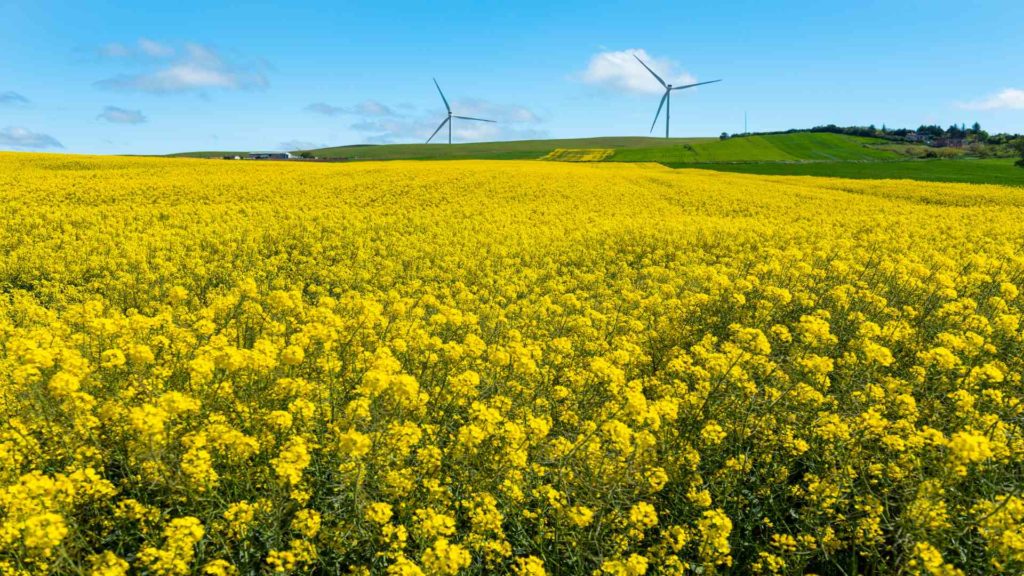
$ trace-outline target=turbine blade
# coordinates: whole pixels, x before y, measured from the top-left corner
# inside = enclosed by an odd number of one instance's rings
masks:
[[[446,117],[426,142],[426,143],[430,144],[429,143],[438,132],[449,122],[450,118]]]
[[[659,82],[662,86],[667,88],[667,85],[663,79],[658,75],[645,63],[635,54],[633,54],[637,61],[641,63]]]
[[[660,115],[660,112],[665,103],[666,99],[668,98],[669,92],[667,89],[662,98],[660,103],[655,117],[651,127],[650,132],[652,133]]]
[[[673,87],[672,90],[680,90],[713,83],[720,82],[723,80],[719,79],[715,80],[686,85]]]
[[[451,109],[448,102],[445,97],[436,80],[437,79],[433,79],[434,82],[440,95],[441,96],[444,103],[448,112],[451,113]]]
[[[498,121],[479,118],[469,117],[463,116],[453,115],[454,118],[469,120],[488,122],[495,123]]]

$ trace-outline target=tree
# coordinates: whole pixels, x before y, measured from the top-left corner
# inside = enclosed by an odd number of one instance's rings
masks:
[[[1014,146],[1019,152],[1021,157],[1016,163],[1017,166],[1024,168],[1024,137],[1020,137],[1022,138],[1017,138],[1014,142]]]
[[[726,132],[722,132],[720,136],[720,140],[726,140],[730,138],[730,135]]]

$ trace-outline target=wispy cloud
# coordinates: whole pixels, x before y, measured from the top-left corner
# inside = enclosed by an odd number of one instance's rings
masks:
[[[1022,109],[1024,109],[1024,90],[1009,88],[998,93],[983,99],[965,103],[959,103],[958,106],[965,109],[976,110]]]
[[[34,149],[63,148],[62,144],[50,135],[33,132],[23,127],[7,127],[0,131],[0,147],[18,149]]]
[[[635,58],[640,58],[668,83],[678,85],[697,82],[695,77],[681,69],[677,63],[669,59],[652,56],[642,49],[628,49],[620,51],[606,51],[598,53],[591,57],[587,67],[578,77],[585,83],[620,91],[639,93],[659,93],[664,90],[657,81]]]
[[[547,130],[505,126],[486,123],[472,123],[456,120],[452,132],[454,143],[542,139],[549,136]],[[366,133],[363,140],[368,143],[377,144],[408,143],[408,142],[423,143],[437,127],[436,123],[432,125],[422,122],[416,123],[403,123],[402,125],[369,123],[353,128]],[[433,143],[447,143],[447,133],[446,128],[434,138]]]
[[[19,93],[11,91],[4,92],[0,92],[0,105],[27,105],[30,103],[28,99]]]
[[[350,128],[363,135],[363,141],[369,143],[423,142],[432,134],[446,114],[438,98],[438,107],[430,110],[419,110],[413,105],[405,102],[389,104],[374,100],[368,100],[349,106],[317,102],[304,107],[307,112],[335,117],[351,117]],[[537,127],[541,120],[539,116],[524,106],[495,103],[486,100],[470,98],[450,101],[453,111],[458,115],[495,120],[496,124],[455,119],[453,126],[453,141],[487,141],[541,138],[547,133]],[[443,138],[447,142],[447,129]],[[290,149],[307,149],[297,146]]]
[[[346,107],[333,106],[322,102],[318,102],[306,106],[305,110],[309,112],[330,116],[340,115],[349,113]]]
[[[118,42],[114,42],[103,45],[97,50],[100,56],[108,58],[168,58],[173,56],[177,52],[173,46],[143,37],[138,39],[134,44],[126,44]]]
[[[303,140],[289,140],[279,144],[278,149],[284,151],[297,151],[324,148],[328,146],[327,144]]]
[[[131,57],[139,58],[149,68],[145,72],[119,75],[96,82],[97,86],[105,89],[163,94],[217,89],[224,90],[264,89],[270,84],[264,72],[265,65],[248,65],[228,60],[212,48],[196,43],[187,43],[180,49],[142,38],[135,48],[118,44],[108,44],[100,52],[112,58]]]
[[[514,123],[535,124],[541,122],[540,117],[526,107],[515,105],[507,105],[495,103],[479,99],[465,99],[453,101],[452,108],[456,114],[474,117],[480,117],[498,121],[502,123]]]
[[[542,138],[548,133],[537,125],[541,122],[538,115],[524,106],[500,104],[478,99],[452,100],[452,108],[455,114],[496,120],[497,124],[454,119],[452,128],[453,142],[514,140]],[[374,143],[423,142],[436,130],[446,113],[442,108],[419,114],[403,116],[376,117],[365,115],[349,127],[363,134],[365,142]],[[434,141],[447,141],[447,135],[444,129],[443,139]]]
[[[321,102],[314,103],[307,106],[305,110],[309,112],[330,116],[350,115],[371,116],[393,116],[397,114],[389,107],[375,100],[366,100],[353,106],[336,106]]]
[[[111,123],[126,124],[138,124],[146,122],[146,118],[140,110],[132,110],[111,106],[106,106],[97,118]]]
[[[100,56],[111,58],[123,58],[131,56],[133,53],[132,47],[119,43],[114,42],[103,45],[97,51]]]
[[[356,109],[357,113],[365,115],[376,116],[390,116],[394,115],[393,110],[387,106],[379,102],[372,100],[367,100],[357,104]]]
[[[138,39],[138,47],[141,52],[148,56],[161,58],[162,57],[169,57],[175,54],[174,48],[168,45],[145,38]]]

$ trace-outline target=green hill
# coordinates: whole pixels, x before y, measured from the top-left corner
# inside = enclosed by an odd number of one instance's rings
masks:
[[[885,142],[882,140],[827,133],[794,133],[787,134],[741,137],[679,145],[624,149],[617,150],[611,160],[627,162],[650,161],[670,163],[781,162],[796,162],[873,161],[896,160],[904,157],[899,153],[874,147]]]
[[[931,181],[969,182],[1024,185],[1024,170],[1014,167],[1010,160],[916,160],[914,151],[895,146],[885,140],[829,133],[790,133],[729,138],[689,138],[609,137],[454,144],[353,145],[318,149],[308,151],[320,158],[352,160],[535,159],[549,161],[657,162],[674,168],[697,167],[706,169],[760,174],[809,175],[855,178],[901,178]],[[209,151],[173,154],[180,157],[218,158],[245,152]],[[953,149],[937,149],[941,151],[961,151]]]
[[[454,144],[418,144],[358,145],[324,148],[307,151],[318,157],[354,160],[393,160],[404,159],[427,160],[460,159],[541,159],[556,150],[613,150],[604,161],[687,163],[745,162],[850,161],[866,161],[900,159],[902,155],[896,152],[872,147],[885,141],[826,133],[795,133],[775,135],[742,137],[723,140],[707,138],[600,137],[596,138],[533,140]],[[219,157],[237,153],[216,151],[180,153],[171,156],[204,157]]]
[[[797,133],[775,135],[742,137],[723,140],[715,138],[685,138],[613,137],[455,144],[406,144],[367,146],[349,146],[311,150],[314,155],[326,158],[346,158],[354,160],[429,159],[539,159],[556,150],[590,150],[609,149],[615,151],[605,161],[638,162],[783,162],[806,161],[870,161],[899,159],[903,156],[895,152],[872,147],[885,141],[828,133]]]
[[[407,159],[432,160],[453,159],[539,159],[557,149],[646,149],[661,143],[663,139],[643,137],[600,137],[594,138],[538,140],[453,144],[408,144],[347,146],[310,150],[314,155],[324,158],[348,158],[354,160],[384,160]],[[718,141],[712,138],[675,138],[668,141],[677,146],[690,145]]]
[[[596,137],[592,138],[534,140],[447,144],[396,144],[376,145],[360,144],[307,150],[318,158],[360,160],[395,160],[494,159],[539,159],[557,149],[611,149],[650,148],[666,143],[664,139],[645,137]],[[182,157],[219,158],[226,155],[243,154],[246,152],[201,151],[173,154],[169,156]],[[670,145],[681,145],[718,141],[714,138],[674,138],[667,141]]]

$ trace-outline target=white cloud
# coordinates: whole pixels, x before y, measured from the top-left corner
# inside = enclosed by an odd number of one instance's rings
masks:
[[[542,139],[548,137],[548,132],[545,130],[526,127],[512,126],[501,124],[470,122],[456,120],[453,129],[453,142],[476,142]]]
[[[387,137],[389,141],[415,139],[421,136],[425,139],[433,129],[425,119],[366,119],[355,122],[350,126],[354,131],[370,134],[374,134],[379,137]]]
[[[25,149],[63,148],[62,144],[51,136],[44,134],[33,132],[25,128],[19,127],[7,127],[0,131],[0,147],[4,148]]]
[[[138,47],[141,52],[148,56],[160,58],[173,56],[175,52],[173,47],[145,38],[140,38],[138,41]]]
[[[307,111],[329,116],[346,115],[379,116],[392,116],[396,114],[391,108],[375,100],[366,100],[352,107],[336,106],[321,102],[313,103],[306,107]]]
[[[529,109],[515,105],[504,105],[476,99],[452,101],[452,111],[458,115],[485,118],[498,121],[493,123],[453,119],[452,133],[454,142],[491,141],[546,138],[547,132],[532,126],[540,123],[539,117]],[[352,129],[365,135],[365,141],[371,143],[423,142],[436,130],[446,113],[442,108],[427,113],[411,116],[373,117],[367,116],[351,125]],[[447,142],[447,127],[435,136],[434,142]]]
[[[413,118],[408,116],[416,111],[412,105],[406,104],[390,106],[374,100],[367,100],[353,106],[336,106],[321,102],[311,104],[306,107],[306,111],[329,116],[337,116],[348,115],[362,117],[353,125],[363,127],[367,132],[372,125],[374,130],[382,130],[409,133],[410,127],[418,123],[429,124],[429,118]],[[502,123],[540,123],[540,119],[535,113],[523,106],[498,104],[478,99],[452,100],[452,110],[459,115],[490,119]],[[443,118],[445,111],[439,109],[430,112],[430,118],[437,116],[439,120]],[[402,109],[402,114],[395,110]],[[426,133],[428,137],[432,129]]]
[[[132,45],[116,42],[109,43],[100,47],[98,51],[101,56],[112,58],[127,58],[131,57],[140,58],[166,58],[175,55],[175,50],[172,46],[165,44],[143,37],[138,39],[136,43]]]
[[[133,52],[131,48],[123,44],[114,42],[106,44],[100,47],[98,51],[101,56],[113,58],[122,58],[131,56]]]
[[[1009,88],[987,98],[967,103],[962,103],[957,106],[965,109],[978,110],[1019,109],[1024,109],[1024,90]]]
[[[358,113],[366,115],[379,116],[389,116],[395,114],[389,107],[374,100],[367,100],[357,105],[356,109]]]
[[[455,114],[473,117],[477,117],[495,120],[502,123],[540,123],[540,119],[534,112],[522,106],[498,104],[478,99],[453,100],[452,109]]]
[[[592,56],[586,69],[579,75],[583,82],[612,89],[640,93],[660,93],[664,90],[653,76],[633,56],[639,57],[669,84],[676,85],[696,83],[695,77],[681,70],[678,64],[668,58],[659,58],[649,55],[644,49],[629,49],[621,51],[605,51]]]
[[[387,104],[374,100],[366,100],[352,106],[339,106],[318,102],[305,107],[306,111],[327,116],[353,116],[350,128],[362,134],[364,142],[380,144],[406,142],[424,142],[446,116],[446,110],[440,107],[426,111],[417,111],[416,107],[409,103]],[[546,132],[530,126],[538,124],[542,121],[534,112],[523,106],[500,104],[478,99],[451,100],[452,111],[458,115],[495,120],[496,123],[454,119],[453,140],[459,142],[527,139],[544,137]],[[447,142],[447,128],[433,140]],[[302,146],[290,149],[304,149]]]
[[[229,62],[211,48],[195,43],[185,44],[181,54],[167,64],[166,59],[179,52],[166,45],[143,39],[136,54],[141,56],[151,64],[151,70],[141,73],[120,75],[95,83],[101,88],[162,94],[214,89],[233,90],[266,88],[269,83],[260,67],[243,66]],[[107,52],[118,53],[123,46],[117,45],[107,45]],[[112,51],[111,46],[118,46]]]
[[[108,105],[97,117],[108,122],[122,124],[137,124],[146,122],[146,118],[140,110],[130,110]]]
[[[335,106],[320,102],[319,102],[308,105],[305,109],[307,111],[319,114],[330,116],[340,115],[349,113],[348,108]]]
[[[363,141],[374,144],[411,143],[423,143],[436,129],[439,121],[429,123],[425,121],[386,122],[369,122],[361,123],[351,126],[355,130],[366,133]],[[505,125],[464,121],[455,118],[453,128],[453,143],[502,141],[511,140],[542,139],[548,137],[547,131],[538,129],[520,128]],[[447,143],[447,126],[432,139],[432,143]]]
[[[328,146],[326,144],[302,140],[289,140],[279,144],[278,149],[284,151],[299,151],[323,148]]]

